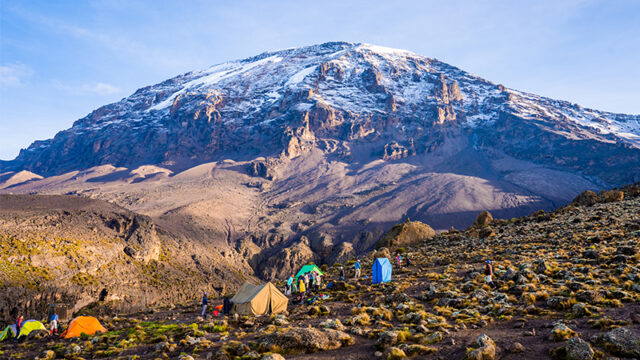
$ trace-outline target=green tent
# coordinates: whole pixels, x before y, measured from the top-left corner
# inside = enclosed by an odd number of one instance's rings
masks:
[[[300,270],[295,277],[297,282],[299,276],[300,276],[305,274],[309,272],[314,272],[318,275],[324,275],[324,273],[314,264],[307,264],[309,265],[304,265]]]
[[[10,325],[6,327],[2,333],[0,333],[0,341],[3,341],[16,336],[16,325]]]
[[[19,338],[23,336],[27,336],[33,331],[38,330],[42,330],[47,331],[46,327],[39,321],[35,320],[27,320],[22,324],[18,338]]]

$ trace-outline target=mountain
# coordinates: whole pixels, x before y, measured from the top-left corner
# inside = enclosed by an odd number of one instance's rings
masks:
[[[489,210],[498,217],[512,217],[563,205],[585,189],[598,190],[640,180],[640,116],[609,113],[506,88],[442,62],[405,51],[370,45],[338,42],[277,51],[184,74],[138,91],[121,101],[101,107],[49,140],[35,142],[14,160],[0,164],[0,173],[12,174],[24,170],[46,177],[7,185],[0,192],[60,194],[79,194],[110,201],[150,217],[166,231],[206,245],[231,260],[250,267],[259,275],[269,278],[287,275],[301,263],[338,261],[371,248],[386,230],[402,219],[421,220],[440,230],[471,225],[478,211]]]

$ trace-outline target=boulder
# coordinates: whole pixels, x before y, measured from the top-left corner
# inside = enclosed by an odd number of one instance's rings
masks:
[[[597,194],[593,191],[587,190],[578,195],[572,202],[572,204],[580,206],[591,206],[599,202],[599,198]]]
[[[494,230],[490,227],[487,227],[489,226],[481,228],[478,232],[478,237],[483,239],[495,236],[496,235]]]
[[[520,353],[525,352],[525,348],[522,344],[518,342],[514,342],[509,350],[512,353]]]
[[[345,327],[341,322],[339,319],[327,319],[319,324],[320,327],[328,329],[332,329],[339,330],[341,331],[345,329]]]
[[[576,296],[577,301],[585,302],[590,304],[594,304],[602,300],[603,298],[603,294],[597,291],[587,290],[588,291],[583,291],[579,292]]]
[[[616,190],[607,190],[609,191],[605,191],[601,192],[600,196],[602,200],[602,202],[616,202],[624,200],[624,192]]]
[[[264,336],[259,344],[265,351],[271,351],[277,348],[294,353],[311,353],[321,351],[338,349],[343,346],[351,345],[355,342],[351,336],[341,331],[329,329],[324,331],[314,328],[304,328],[296,327],[283,332],[278,332]]]
[[[588,342],[585,341],[578,337],[570,338],[565,347],[566,357],[567,360],[590,360],[594,358],[595,353]]]
[[[596,343],[612,354],[625,357],[633,357],[640,358],[640,334],[631,330],[624,328],[617,328],[603,334],[596,338]]]
[[[428,225],[417,221],[408,221],[396,225],[381,238],[376,245],[376,249],[379,249],[383,247],[401,247],[415,245],[424,240],[432,238],[436,235],[435,231]]]
[[[479,213],[475,220],[473,224],[473,227],[482,227],[488,225],[493,221],[493,217],[489,211],[484,211],[480,213]]]
[[[472,351],[468,352],[464,359],[467,360],[491,360],[495,359],[496,351],[496,347],[495,343],[491,338],[484,334],[481,334],[476,341],[477,348],[473,349]]]
[[[392,331],[394,330],[390,331],[387,331],[380,334],[376,342],[375,347],[380,350],[385,349],[398,343],[398,331]]]
[[[271,354],[265,355],[260,359],[263,360],[285,360],[285,359],[282,355],[275,353]]]
[[[398,360],[407,359],[408,357],[404,351],[397,347],[391,347],[387,349],[386,349],[384,353],[383,354],[383,359],[388,360]]]
[[[577,335],[576,332],[571,329],[562,322],[557,322],[553,328],[550,334],[549,339],[553,341],[560,341],[567,340]]]

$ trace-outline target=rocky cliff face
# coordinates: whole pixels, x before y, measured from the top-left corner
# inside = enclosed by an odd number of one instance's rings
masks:
[[[49,306],[55,304],[68,315],[88,305],[100,303],[122,310],[135,309],[158,303],[165,304],[190,300],[203,290],[219,293],[226,283],[231,286],[240,280],[228,276],[226,278],[199,268],[189,252],[179,246],[175,239],[160,234],[151,219],[106,202],[71,196],[15,195],[0,195],[0,320],[12,322],[18,314],[40,316],[47,313]]]
[[[436,230],[470,226],[478,212],[489,209],[496,217],[513,217],[565,204],[584,189],[598,190],[615,185],[640,181],[640,117],[591,110],[569,103],[505,88],[447,64],[406,51],[363,44],[330,43],[263,54],[182,75],[140,90],[119,102],[101,107],[49,140],[35,142],[12,161],[0,164],[0,181],[1,193],[81,194],[110,201],[149,216],[170,233],[190,244],[205,244],[205,253],[215,253],[244,271],[268,277],[282,277],[305,261],[326,262],[370,249],[392,225],[409,218],[430,224]]]

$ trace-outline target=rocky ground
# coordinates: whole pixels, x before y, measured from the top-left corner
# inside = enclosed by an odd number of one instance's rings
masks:
[[[140,313],[124,315],[96,307],[83,312],[99,311],[99,318],[109,330],[107,334],[72,340],[61,340],[46,336],[18,343],[8,342],[0,344],[0,358],[39,358],[202,359],[399,359],[409,358],[432,359],[516,359],[595,359],[640,358],[640,186],[598,194],[585,192],[569,205],[552,212],[537,212],[527,217],[508,220],[495,220],[487,213],[481,214],[473,227],[463,231],[453,230],[435,235],[415,229],[419,224],[405,227],[428,238],[411,240],[409,235],[396,228],[401,241],[386,241],[390,248],[382,247],[361,259],[367,274],[374,258],[400,253],[414,264],[394,269],[393,282],[373,286],[368,279],[337,281],[337,263],[328,269],[328,280],[337,286],[324,292],[330,298],[310,305],[290,304],[287,314],[258,317],[199,318],[197,303],[169,304]],[[487,258],[494,262],[496,289],[484,284],[482,269]]]

